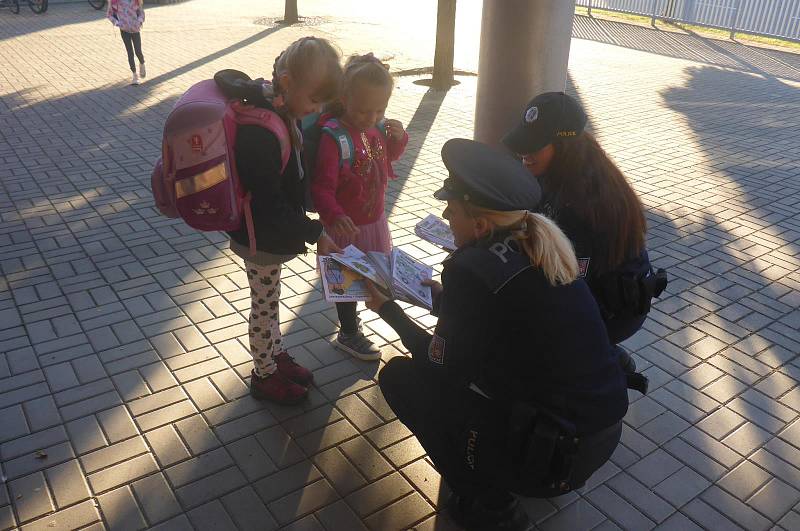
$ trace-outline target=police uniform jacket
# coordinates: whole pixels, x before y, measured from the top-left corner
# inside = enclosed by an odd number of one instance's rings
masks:
[[[605,270],[603,266],[606,262],[610,238],[609,234],[592,230],[587,221],[582,219],[567,202],[554,193],[545,193],[539,209],[541,213],[554,220],[573,244],[579,265],[580,276],[585,280],[599,305],[604,319],[620,314],[635,315],[637,313],[621,309],[617,301],[610,300],[608,296],[608,283],[615,282],[617,277],[624,274],[645,275],[649,272],[651,267],[647,251],[643,249],[639,254],[628,257],[624,262],[612,271]]]
[[[591,434],[616,423],[626,414],[628,404],[625,379],[612,350],[597,306],[585,282],[579,279],[569,285],[551,286],[539,268],[533,268],[526,254],[516,251],[516,244],[505,233],[458,249],[445,261],[442,276],[443,292],[434,304],[439,319],[433,336],[415,324],[395,302],[388,302],[381,307],[380,316],[397,331],[417,366],[424,370],[437,372],[458,385],[479,390],[500,404],[518,400],[529,401],[574,424],[577,435]]]

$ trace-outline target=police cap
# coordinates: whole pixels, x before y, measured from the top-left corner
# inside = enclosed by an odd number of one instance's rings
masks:
[[[519,154],[531,154],[536,152],[560,138],[569,139],[581,134],[586,126],[587,118],[582,108],[576,100],[562,92],[548,92],[539,95],[529,102],[525,108],[516,127],[505,136],[502,141],[512,151]]]
[[[532,210],[536,208],[541,198],[541,190],[538,182],[519,161],[510,155],[496,150],[487,145],[471,140],[457,138],[446,141],[442,149],[442,159],[450,174],[441,188],[433,196],[441,201],[455,199],[466,201],[479,207],[497,211]]]

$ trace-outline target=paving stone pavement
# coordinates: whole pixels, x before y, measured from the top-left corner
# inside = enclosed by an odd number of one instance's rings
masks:
[[[46,16],[0,14],[0,398],[0,529],[261,529],[326,530],[455,529],[435,512],[448,493],[418,443],[391,413],[374,382],[381,364],[404,351],[392,330],[365,311],[366,327],[386,352],[380,363],[362,363],[339,354],[327,343],[336,329],[336,310],[322,300],[312,254],[291,261],[285,269],[281,326],[292,354],[316,374],[309,402],[295,408],[254,402],[246,392],[251,360],[246,349],[247,282],[240,260],[230,253],[224,235],[198,232],[155,214],[148,178],[168,108],[189,85],[226,66],[266,74],[280,48],[309,31],[334,38],[346,50],[389,50],[398,69],[431,65],[433,2],[415,1],[379,16],[353,1],[293,29],[270,26],[283,3],[198,1],[149,9],[143,40],[151,77],[140,87],[129,86],[120,40],[88,5],[52,6]],[[657,266],[668,268],[673,281],[644,326],[626,345],[649,377],[653,388],[646,398],[632,393],[621,446],[581,492],[550,500],[526,500],[525,507],[541,529],[800,529],[800,137],[800,62],[796,56],[578,18],[571,50],[569,89],[586,105],[594,132],[634,184],[648,210],[650,254]],[[409,77],[399,77],[389,113],[407,123],[411,141],[389,194],[388,213],[395,243],[428,263],[439,265],[445,254],[413,236],[413,224],[441,207],[430,195],[445,175],[438,153],[446,138],[471,135],[476,78],[467,76],[449,93],[428,92]],[[477,2],[460,2],[457,67],[476,68]],[[420,323],[431,328],[436,321],[419,309],[408,310]],[[332,7],[308,1],[307,13]]]

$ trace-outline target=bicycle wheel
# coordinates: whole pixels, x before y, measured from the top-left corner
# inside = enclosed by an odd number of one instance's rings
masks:
[[[17,14],[19,13],[20,9],[18,0],[10,0],[10,4],[9,7],[12,13]]]
[[[103,8],[106,4],[106,0],[88,0],[89,4],[96,10],[99,10]]]
[[[48,6],[48,0],[28,0],[28,4],[30,8],[34,13],[39,14],[43,13],[47,10]]]

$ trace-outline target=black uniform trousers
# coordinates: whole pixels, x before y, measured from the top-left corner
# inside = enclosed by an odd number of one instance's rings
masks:
[[[491,401],[466,387],[455,386],[451,381],[429,371],[420,370],[411,359],[398,356],[389,361],[379,374],[379,385],[387,402],[398,417],[415,435],[452,491],[462,497],[478,497],[501,500],[510,493],[501,476],[509,467],[501,461],[507,454],[503,449],[505,438],[501,426],[505,424],[502,415],[490,414],[494,405]]]
[[[510,462],[507,435],[508,415],[492,401],[468,388],[454,385],[452,381],[416,367],[410,358],[394,357],[379,374],[379,385],[387,402],[400,420],[414,433],[453,492],[463,498],[479,498],[490,505],[508,500],[511,492],[527,497],[542,498],[558,496],[564,493],[554,486],[543,484],[539,481],[512,480],[510,474],[514,465]],[[597,433],[582,437],[582,443],[575,457],[570,482],[572,489],[581,488],[592,474],[611,457],[621,438],[622,422],[620,421]]]
[[[631,316],[625,315],[613,317],[605,321],[606,326],[611,344],[615,345],[633,336],[642,326],[648,315],[643,315],[635,315]]]

